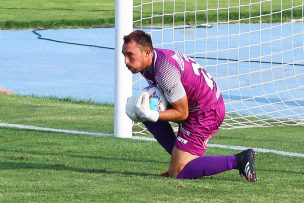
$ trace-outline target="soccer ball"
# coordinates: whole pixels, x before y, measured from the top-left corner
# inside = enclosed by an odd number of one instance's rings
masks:
[[[142,90],[149,93],[149,101],[150,109],[156,111],[163,111],[167,109],[168,103],[168,102],[163,93],[159,88],[153,85],[150,85],[146,87]]]

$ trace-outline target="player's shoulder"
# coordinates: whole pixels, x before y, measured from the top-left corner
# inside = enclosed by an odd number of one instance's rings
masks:
[[[175,54],[175,51],[169,49],[155,48],[154,47],[155,53],[159,56],[166,57],[170,57]]]
[[[155,64],[159,64],[157,66],[171,65],[173,63],[174,65],[174,59],[173,61],[174,57],[172,56],[174,56],[176,52],[172,50],[166,49],[155,48],[154,51],[155,49]]]

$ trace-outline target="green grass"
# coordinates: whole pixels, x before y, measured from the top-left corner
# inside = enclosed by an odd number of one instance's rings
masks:
[[[91,0],[36,0],[27,1],[21,0],[1,0],[0,9],[0,29],[13,29],[36,28],[50,28],[73,27],[114,26],[114,0],[91,1]]]
[[[269,153],[261,153],[257,155],[256,165],[259,181],[253,184],[247,183],[244,178],[239,176],[237,171],[231,171],[210,177],[194,180],[178,180],[159,177],[158,174],[165,171],[168,166],[169,157],[157,143],[110,137],[101,137],[70,135],[65,134],[0,127],[0,202],[302,202],[304,190],[304,171],[303,158],[283,156]],[[104,132],[112,132],[113,126],[112,120],[113,106],[53,99],[0,95],[0,122],[10,122],[68,129],[72,128]],[[303,153],[304,138],[302,134],[304,127],[294,127],[279,127],[227,130],[222,130],[209,142],[213,144],[238,145]],[[238,152],[233,150],[214,148],[209,148],[207,154],[230,154]]]
[[[77,101],[69,99],[43,98],[15,96],[0,95],[0,111],[1,113],[0,122],[7,122],[12,123],[32,125],[44,127],[60,128],[65,129],[87,131],[94,132],[113,133],[113,105],[108,105],[94,104],[91,102],[87,102]]]
[[[164,19],[164,24],[171,25],[174,19],[174,25],[189,24],[197,24],[209,22],[223,22],[228,21],[246,23],[269,22],[275,22],[288,21],[292,19],[299,19],[303,18],[303,11],[302,0],[285,1],[281,4],[281,0],[266,1],[254,0],[207,1],[187,0],[187,5],[184,0],[166,1],[156,1],[152,4],[146,4],[152,0],[143,0],[143,5],[134,9],[134,19],[140,19],[141,15],[145,17],[155,16],[142,21],[143,25],[161,25]],[[105,27],[114,26],[115,18],[115,0],[110,0],[95,1],[87,0],[67,0],[63,1],[59,0],[33,0],[29,1],[19,0],[1,0],[0,9],[0,29],[15,29],[38,28],[64,28],[91,27]],[[135,0],[133,5],[139,5],[141,1]],[[159,18],[159,14],[167,14]],[[242,6],[238,7],[240,1]],[[218,8],[218,12],[214,11]],[[187,14],[183,13],[186,10]],[[260,17],[262,13],[263,17]]]
[[[288,21],[292,19],[299,19],[303,18],[303,9],[302,0],[285,1],[277,0],[269,1],[251,0],[207,1],[187,0],[185,5],[185,0],[177,0],[173,1],[160,1],[153,4],[145,4],[141,7],[135,8],[134,13],[135,19],[140,18],[141,8],[143,11],[143,17],[148,19],[143,20],[143,25],[162,25],[162,21],[171,26],[174,21],[174,25],[195,24],[203,24],[207,22],[211,23],[214,22],[228,22],[252,23],[265,22],[263,23],[275,22]],[[150,2],[150,0],[146,0],[143,2]],[[167,14],[164,16],[158,16],[162,14]],[[187,10],[187,13],[183,12]],[[152,19],[151,16],[155,16]]]

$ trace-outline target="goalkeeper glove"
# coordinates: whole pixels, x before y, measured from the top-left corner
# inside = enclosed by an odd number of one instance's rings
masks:
[[[135,107],[138,100],[140,96],[141,95],[136,95],[138,96],[132,96],[127,98],[126,109],[125,108],[126,112],[126,113],[131,120],[135,122],[137,122],[141,121],[139,117],[137,116]]]
[[[159,112],[151,110],[150,108],[149,101],[149,93],[147,92],[143,92],[139,95],[135,108],[136,114],[140,119],[142,122],[149,121],[155,122],[158,120],[159,116]]]

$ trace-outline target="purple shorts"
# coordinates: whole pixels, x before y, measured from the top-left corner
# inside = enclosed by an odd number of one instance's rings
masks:
[[[178,129],[177,139],[174,146],[180,150],[199,156],[202,156],[205,152],[207,148],[207,144],[209,139],[217,132],[221,124],[223,123],[225,115],[225,107],[222,95],[220,96],[217,102],[213,104],[208,107],[203,111],[198,110],[194,112],[190,112],[188,118],[184,122],[180,123],[179,130]]]

